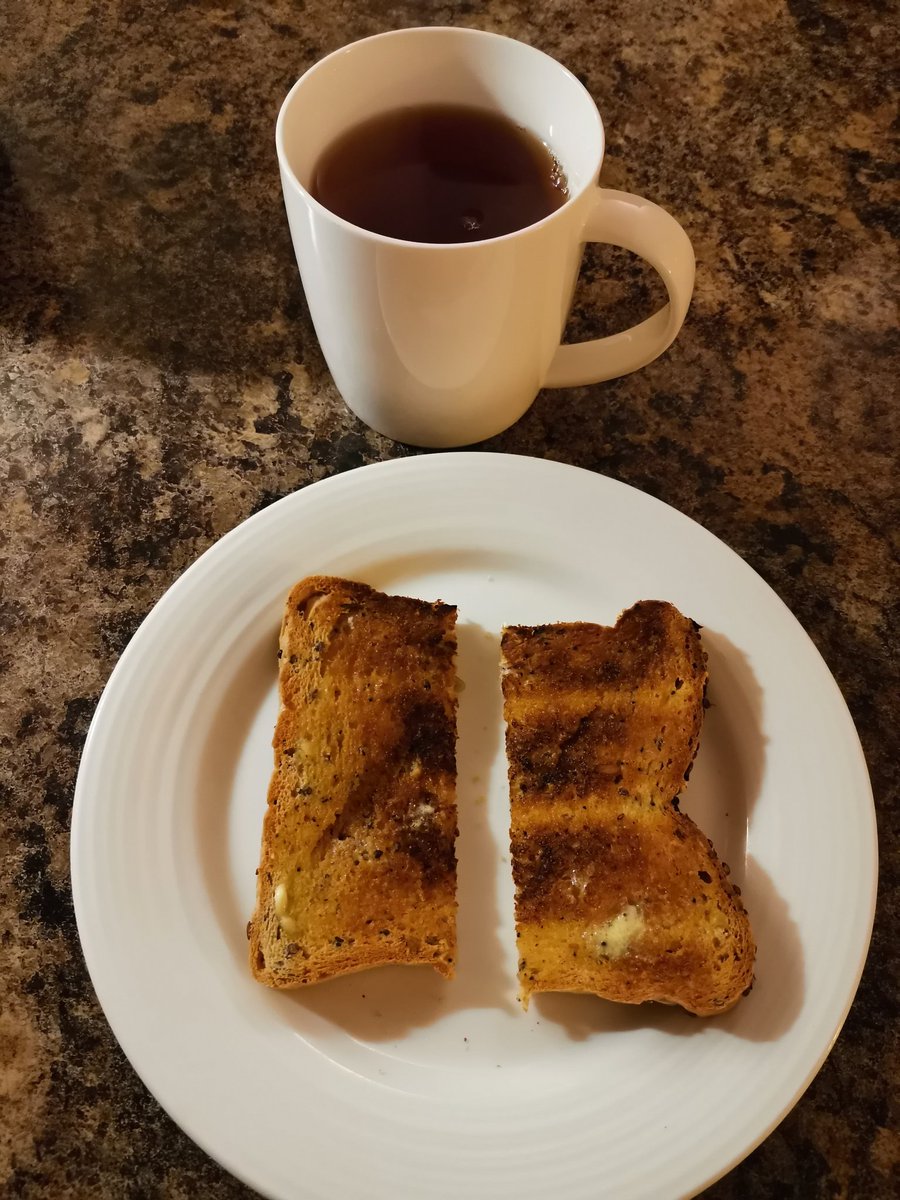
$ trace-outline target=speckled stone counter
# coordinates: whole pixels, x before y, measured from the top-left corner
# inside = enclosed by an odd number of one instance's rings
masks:
[[[684,222],[698,253],[697,293],[683,332],[669,353],[638,374],[605,385],[541,395],[528,415],[484,448],[551,457],[607,474],[661,497],[723,538],[770,583],[807,628],[844,692],[864,743],[878,805],[882,861],[880,903],[869,962],[844,1031],[822,1071],[789,1117],[746,1161],[706,1193],[711,1199],[892,1197],[898,1185],[897,924],[897,570],[896,261],[889,67],[899,31],[888,3],[613,0],[470,0],[462,4],[271,0],[242,4],[149,0],[0,4],[0,569],[0,1196],[57,1200],[251,1195],[196,1148],[155,1104],[120,1052],[92,992],[77,942],[68,872],[68,831],[78,758],[99,693],[128,638],[171,581],[216,538],[274,499],[334,472],[412,451],[369,432],[345,410],[319,353],[292,258],[273,154],[273,116],[290,83],[319,56],[356,37],[404,24],[463,23],[522,37],[561,59],[581,77],[603,110],[610,143],[602,181],[656,198]],[[661,288],[650,272],[622,253],[590,252],[570,325],[573,339],[623,327],[658,305]]]

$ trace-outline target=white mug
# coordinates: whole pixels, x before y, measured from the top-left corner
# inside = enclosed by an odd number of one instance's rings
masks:
[[[566,68],[535,48],[502,36],[466,28],[431,27],[400,30],[370,37],[332,53],[308,70],[288,93],[277,119],[276,144],[288,220],[309,308],[326,363],[345,402],[368,426],[398,441],[425,447],[452,447],[480,441],[508,428],[530,407],[539,389],[594,383],[633,372],[661,354],[676,337],[688,309],[694,282],[694,253],[685,231],[667,212],[644,198],[596,186],[605,148],[602,120],[588,92]],[[381,112],[423,104],[460,104],[497,111],[538,136],[552,151],[565,173],[570,198],[559,208],[531,226],[489,240],[457,244],[414,243],[371,233],[330,212],[311,195],[315,167],[322,153],[344,132]],[[560,345],[586,240],[624,247],[650,262],[666,283],[669,303],[649,319],[622,333],[582,343]]]

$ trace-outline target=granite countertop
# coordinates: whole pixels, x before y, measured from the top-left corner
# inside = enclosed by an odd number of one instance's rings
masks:
[[[864,744],[877,802],[883,875],[871,952],[856,1001],[830,1058],[794,1110],[756,1151],[705,1194],[712,1199],[893,1197],[898,1184],[897,1083],[897,686],[897,469],[896,192],[892,193],[890,65],[899,30],[890,5],[830,1],[474,0],[463,2],[264,0],[255,3],[53,0],[0,7],[0,472],[3,516],[0,540],[0,1196],[21,1198],[249,1197],[157,1107],[117,1047],[91,988],[77,940],[68,870],[69,824],[78,759],[97,699],[121,651],[149,609],[184,568],[228,529],[275,499],[334,472],[413,452],[365,429],[342,405],[318,350],[291,253],[273,153],[273,117],[290,83],[319,56],[354,38],[400,25],[460,23],[520,36],[562,60],[583,79],[605,116],[610,146],[601,181],[653,197],[689,229],[698,256],[697,292],[684,330],[670,352],[641,372],[607,385],[543,394],[517,425],[481,448],[549,457],[602,472],[660,497],[722,537],[766,579],[808,630],[844,693]],[[621,252],[590,251],[570,324],[573,339],[632,323],[660,302],[653,274]]]

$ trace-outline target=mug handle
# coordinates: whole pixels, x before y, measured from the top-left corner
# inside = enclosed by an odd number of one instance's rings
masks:
[[[695,256],[688,236],[675,219],[661,207],[641,197],[620,191],[598,188],[583,230],[584,241],[608,243],[631,251],[650,263],[664,280],[670,303],[645,321],[625,331],[606,337],[560,346],[552,360],[543,386],[548,388],[576,386],[603,381],[630,373],[646,365],[665,351],[675,338],[684,321],[690,303],[695,277]]]

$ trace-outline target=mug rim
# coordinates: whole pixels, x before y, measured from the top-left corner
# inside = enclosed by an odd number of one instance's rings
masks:
[[[337,48],[315,62],[294,82],[280,105],[275,128],[276,153],[283,180],[287,181],[315,211],[325,216],[347,231],[386,246],[425,249],[446,252],[471,251],[515,239],[563,218],[591,187],[595,186],[605,155],[605,130],[601,114],[590,92],[571,70],[552,56],[527,42],[501,34],[465,26],[442,26],[420,26],[384,31],[354,41]],[[511,43],[540,55],[566,76],[584,93],[597,124],[598,146],[595,163],[582,186],[558,208],[537,221],[504,234],[471,242],[425,242],[396,238],[369,230],[345,219],[323,204],[302,184],[289,162],[284,143],[284,128],[287,112],[300,88],[315,73],[349,50],[371,42],[414,36],[430,36],[448,34]]]

